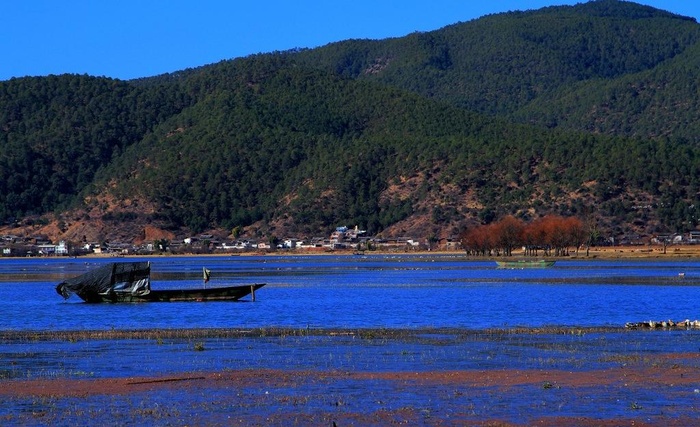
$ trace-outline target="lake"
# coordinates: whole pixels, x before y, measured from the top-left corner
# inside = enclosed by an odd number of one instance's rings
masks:
[[[654,260],[607,261],[559,260],[553,268],[509,270],[496,268],[495,262],[470,260],[458,255],[347,255],[194,257],[149,257],[137,260],[152,261],[152,288],[202,287],[202,267],[212,270],[212,279],[207,286],[267,283],[256,294],[256,301],[231,302],[123,304],[85,304],[76,295],[65,301],[55,292],[55,285],[64,278],[76,276],[115,259],[73,258],[0,259],[0,319],[4,330],[40,330],[179,328],[245,328],[274,326],[300,328],[485,328],[557,326],[622,326],[628,321],[697,319],[700,290],[700,262],[693,260],[664,261]]]

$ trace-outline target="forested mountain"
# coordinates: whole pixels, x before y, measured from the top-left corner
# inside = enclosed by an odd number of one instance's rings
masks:
[[[415,33],[402,38],[378,41],[354,40],[337,43],[299,54],[305,60],[349,77],[373,80],[419,93],[425,96],[444,100],[467,109],[552,126],[564,123],[570,128],[590,131],[589,123],[579,123],[578,118],[568,121],[570,108],[586,109],[591,123],[611,120],[607,106],[623,93],[629,96],[646,89],[647,95],[666,100],[682,95],[665,86],[652,84],[642,88],[629,85],[657,67],[666,68],[662,83],[669,79],[692,82],[697,78],[684,72],[697,60],[697,44],[700,39],[700,27],[694,20],[630,2],[614,0],[598,0],[573,6],[550,7],[534,11],[509,13],[487,16],[472,22],[456,24],[433,32]],[[654,111],[645,111],[640,102],[640,111],[632,111],[624,105],[621,113],[642,122],[654,122]],[[549,102],[569,98],[568,103],[553,109]],[[675,66],[663,67],[676,56],[685,56]],[[697,90],[689,96],[697,97]]]
[[[119,156],[124,149],[142,139],[157,123],[181,111],[192,100],[181,93],[155,85],[144,89],[137,89],[126,82],[102,78],[66,75],[16,79],[0,83],[0,146],[2,150],[0,157],[0,218],[6,219],[34,213],[43,213],[67,206],[75,197],[76,193],[92,182],[95,172]]]
[[[700,161],[698,91],[700,27],[694,20],[629,2],[602,0],[571,6],[493,15],[426,33],[385,40],[349,40],[314,49],[256,55],[166,75],[129,81],[74,75],[18,78],[0,83],[0,219],[11,225],[31,215],[35,223],[51,225],[54,238],[83,239],[138,238],[146,224],[183,233],[239,228],[253,236],[326,236],[336,225],[358,225],[373,234],[430,237],[454,235],[469,225],[488,222],[510,213],[529,220],[550,213],[582,216],[607,228],[610,233],[683,231],[696,228]]]

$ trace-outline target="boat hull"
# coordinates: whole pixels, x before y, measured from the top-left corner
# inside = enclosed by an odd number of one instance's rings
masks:
[[[545,268],[552,267],[555,263],[555,261],[549,260],[510,260],[506,261],[496,261],[498,268],[518,269],[527,268]]]
[[[144,295],[121,294],[113,292],[106,294],[95,295],[91,298],[87,299],[83,298],[86,302],[95,303],[126,303],[149,302],[192,302],[215,301],[236,301],[246,296],[251,295],[253,300],[255,299],[255,291],[266,285],[264,284],[249,285],[193,289],[152,290],[148,293]]]

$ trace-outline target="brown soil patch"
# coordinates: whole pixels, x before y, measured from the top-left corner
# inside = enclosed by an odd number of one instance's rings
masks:
[[[335,389],[336,384],[352,380],[371,389],[375,380],[389,383],[387,387],[399,393],[413,392],[421,388],[451,388],[456,393],[468,393],[471,388],[483,393],[506,393],[514,387],[530,385],[538,389],[555,388],[579,389],[642,388],[690,386],[700,383],[700,373],[697,369],[682,367],[663,368],[625,368],[585,372],[510,370],[402,372],[341,372],[258,370],[192,374],[174,377],[118,378],[83,380],[62,379],[17,381],[6,382],[0,390],[2,396],[61,399],[66,398],[89,399],[98,395],[116,396],[167,391],[175,393],[196,394],[215,394],[215,390],[239,390],[248,388],[292,390],[309,383],[319,383],[329,390]],[[431,420],[418,408],[406,407],[392,410],[379,410],[367,413],[351,410],[318,414],[275,412],[268,415],[240,418],[241,424],[257,424],[266,420],[271,426],[292,423],[330,425],[453,425],[500,426],[535,425],[544,426],[574,425],[579,426],[679,426],[692,425],[694,421],[686,417],[673,418],[661,417],[641,420],[633,417],[626,418],[604,419],[593,417],[547,417],[523,424],[503,421],[496,419],[469,421],[468,408],[453,407],[458,415],[452,421],[437,417]],[[284,394],[277,393],[276,399],[283,402],[296,402],[300,405],[311,397],[292,393]],[[336,405],[344,404],[339,400]]]
[[[700,417],[700,355],[693,343],[696,331],[628,331],[621,328],[552,328],[470,330],[330,329],[316,330],[280,328],[105,331],[0,332],[0,342],[7,344],[5,357],[8,365],[26,366],[28,370],[49,370],[62,359],[54,357],[52,349],[77,351],[83,343],[99,342],[100,351],[115,359],[115,371],[97,372],[96,377],[80,377],[90,373],[69,371],[51,377],[14,376],[0,379],[0,399],[9,410],[0,409],[0,424],[76,424],[135,423],[159,425],[330,425],[523,426],[693,426]],[[187,365],[165,374],[159,373],[161,365],[208,355],[208,351],[231,360],[215,367]],[[288,355],[300,347],[311,351],[303,354],[315,361],[300,368],[273,365],[267,351]],[[158,359],[151,374],[128,376],[116,366],[143,363],[150,357]],[[207,340],[206,350],[173,352],[172,344]],[[415,370],[397,368],[402,359],[420,358]],[[256,368],[239,368],[241,358],[257,358]],[[380,356],[380,362],[362,363],[365,352]],[[488,368],[490,356],[506,358]],[[131,348],[131,359],[124,358],[121,348]],[[217,353],[216,343],[225,343],[226,352]],[[345,358],[352,363],[327,363]]]
[[[283,370],[249,370],[208,373],[199,373],[177,376],[92,379],[56,379],[18,380],[7,382],[8,387],[0,387],[0,395],[18,396],[85,397],[100,394],[116,395],[160,389],[185,389],[193,387],[205,388],[265,386],[276,387],[293,387],[303,382],[326,382],[356,380],[360,381],[379,380],[394,382],[396,387],[409,388],[435,386],[486,387],[505,389],[523,385],[541,386],[549,383],[553,387],[603,387],[616,386],[650,388],[660,386],[671,387],[700,384],[700,369],[674,365],[665,367],[624,368],[579,372],[552,370],[491,370],[459,371],[392,372],[287,371]],[[678,357],[668,356],[674,360]]]

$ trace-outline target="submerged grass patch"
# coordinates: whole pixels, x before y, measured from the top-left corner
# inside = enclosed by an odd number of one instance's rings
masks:
[[[231,328],[143,329],[78,330],[54,331],[0,331],[0,342],[63,340],[73,342],[85,340],[148,339],[160,342],[167,339],[231,338],[250,337],[292,337],[315,336],[349,336],[367,340],[386,339],[431,339],[440,340],[440,338],[460,339],[477,338],[492,338],[513,335],[568,335],[581,336],[593,332],[605,333],[626,331],[621,327],[598,327],[580,328],[560,327],[514,328],[474,330],[459,328],[430,328],[408,329],[384,328],[350,328],[346,329],[330,328],[305,328],[266,327],[245,329]]]
[[[253,329],[205,329],[109,331],[70,331],[47,335],[3,333],[3,361],[13,366],[14,378],[0,379],[4,388],[0,422],[11,424],[43,423],[64,424],[130,423],[146,420],[155,424],[216,424],[277,425],[323,421],[329,425],[385,425],[395,423],[431,425],[499,425],[536,424],[541,419],[584,425],[586,414],[596,414],[589,426],[602,421],[639,419],[652,426],[659,413],[674,420],[692,420],[698,418],[696,384],[700,382],[694,332],[674,334],[606,328],[588,328],[582,334],[566,332],[581,329],[559,328],[528,330],[408,329],[301,329],[269,328]]]

